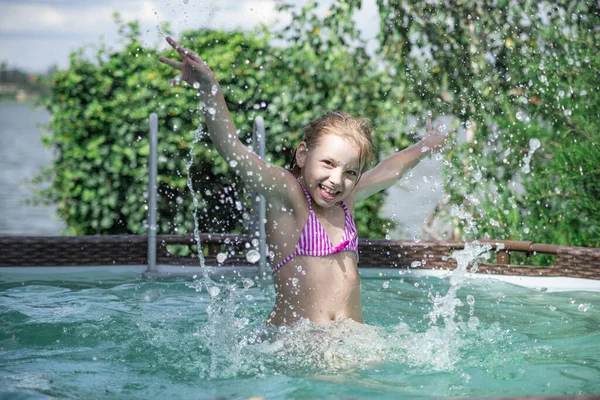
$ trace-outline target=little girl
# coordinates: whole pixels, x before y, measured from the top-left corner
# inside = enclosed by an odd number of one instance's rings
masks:
[[[431,121],[427,121],[425,137],[418,143],[385,159],[374,168],[366,171],[373,154],[373,145],[369,123],[340,112],[330,112],[311,122],[304,131],[304,140],[300,142],[294,152],[291,171],[265,162],[239,141],[234,124],[218,82],[209,68],[195,53],[178,45],[171,37],[166,40],[178,53],[183,61],[178,61],[160,57],[160,61],[182,72],[181,79],[198,89],[209,134],[217,150],[226,161],[237,160],[238,172],[250,189],[263,195],[267,204],[267,237],[270,249],[275,254],[273,268],[276,303],[266,323],[276,325],[291,324],[304,318],[319,324],[347,318],[362,322],[360,281],[357,263],[358,236],[353,217],[354,209],[357,202],[391,186],[430,152],[444,145],[448,135],[431,128]]]

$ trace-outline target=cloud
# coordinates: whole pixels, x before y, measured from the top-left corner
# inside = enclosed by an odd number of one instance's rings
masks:
[[[149,42],[159,41],[157,27],[165,22],[169,23],[172,31],[176,34],[186,29],[208,28],[229,30],[234,29],[250,29],[259,24],[272,24],[277,16],[274,0],[210,0],[206,1],[188,0],[186,4],[183,0],[126,0],[0,0],[0,60],[7,61],[11,65],[42,72],[52,64],[57,64],[63,68],[67,66],[70,52],[87,44],[97,44],[102,36],[108,44],[117,40],[117,30],[112,16],[114,12],[118,12],[124,21],[137,20],[140,24],[143,40]]]
[[[14,36],[21,34],[31,35],[36,33],[43,34],[51,33],[58,34],[71,33],[76,34],[94,33],[105,30],[106,22],[110,20],[115,8],[108,4],[90,4],[85,7],[57,7],[53,5],[25,2],[24,3],[10,4],[2,7],[3,11],[0,17],[0,32]]]
[[[117,41],[117,31],[112,15],[117,11],[124,21],[137,20],[140,24],[143,42],[156,43],[162,41],[156,28],[166,21],[170,24],[171,30],[175,35],[186,29],[206,28],[231,30],[236,29],[248,30],[260,24],[273,25],[279,19],[279,25],[288,24],[290,15],[277,13],[274,0],[86,0],[0,0],[0,60],[7,61],[11,65],[41,72],[54,63],[65,69],[70,52],[85,45],[99,43],[101,36],[109,44]],[[363,32],[363,38],[372,40],[380,28],[375,0],[363,0],[362,10],[355,15],[357,25]],[[331,0],[320,2],[319,11],[325,13]]]
[[[112,14],[117,11],[125,21],[138,20],[142,26],[155,26],[163,22],[170,22],[173,28],[188,29],[202,27],[229,29],[239,28],[248,29],[260,23],[270,24],[277,17],[273,0],[235,0],[205,1],[201,2],[190,0],[186,3],[180,2],[174,6],[162,1],[131,1],[125,2],[113,0],[95,1],[73,1],[25,0],[23,1],[1,1],[0,26],[0,34],[14,36],[21,34],[31,36],[32,33],[48,34],[68,33],[79,34],[113,32]]]

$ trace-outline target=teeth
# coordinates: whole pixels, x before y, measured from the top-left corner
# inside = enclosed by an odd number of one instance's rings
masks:
[[[334,194],[338,193],[335,190],[329,189],[322,186],[320,187],[330,194],[334,195]]]

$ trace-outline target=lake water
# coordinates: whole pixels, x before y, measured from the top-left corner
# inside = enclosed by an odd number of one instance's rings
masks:
[[[41,144],[42,126],[49,122],[50,114],[43,108],[34,108],[28,104],[0,104],[0,234],[23,235],[40,235],[44,236],[59,235],[65,228],[65,224],[54,216],[55,207],[32,206],[25,203],[33,197],[32,191],[27,188],[27,181],[34,177],[42,168],[50,165],[52,158],[52,152]],[[390,233],[390,238],[394,239],[413,238],[420,234],[423,223],[430,215],[443,193],[440,162],[428,158],[413,169],[408,177],[388,190],[389,195],[383,209],[383,215],[394,218],[402,224],[402,228]]]
[[[23,235],[59,235],[66,225],[54,216],[55,207],[34,206],[24,203],[33,198],[33,192],[27,188],[27,181],[31,180],[42,168],[50,165],[52,157],[51,151],[42,145],[41,138],[43,132],[40,126],[48,123],[50,115],[45,109],[39,108],[35,109],[29,104],[0,104],[0,234]]]

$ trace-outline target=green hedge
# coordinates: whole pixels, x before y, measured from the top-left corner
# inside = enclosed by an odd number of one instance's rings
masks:
[[[38,184],[50,180],[50,186],[39,191],[38,200],[58,205],[58,215],[67,223],[69,235],[146,233],[148,138],[148,116],[155,111],[159,119],[158,199],[159,233],[185,233],[194,230],[192,197],[187,187],[189,153],[196,128],[203,125],[194,91],[189,87],[169,85],[174,72],[157,61],[159,51],[141,43],[138,23],[118,23],[126,47],[117,52],[100,45],[93,59],[85,58],[83,49],[71,54],[69,70],[57,72],[53,77],[51,94],[44,101],[52,116],[44,143],[56,152],[51,166],[37,178]],[[381,120],[380,100],[388,89],[382,75],[361,48],[347,50],[333,43],[326,49],[297,39],[281,47],[272,47],[268,33],[229,32],[198,30],[184,32],[180,38],[181,44],[195,50],[212,68],[220,82],[242,140],[249,143],[253,121],[259,114],[266,120],[268,161],[282,166],[287,163],[291,150],[300,139],[302,129],[308,121],[331,109],[339,109],[377,121]],[[190,175],[200,200],[200,230],[212,232],[230,232],[243,230],[244,215],[247,211],[247,195],[241,182],[218,155],[205,136],[195,145]],[[394,225],[378,215],[384,199],[381,193],[357,205],[357,226],[362,237],[381,237]],[[380,130],[377,139],[382,151],[408,145],[402,137],[389,138]],[[159,54],[175,58],[172,49]]]
[[[540,2],[535,0],[483,2],[476,0],[464,0],[447,7],[418,0],[376,0],[380,21],[378,54],[383,69],[389,71],[393,89],[390,98],[397,98],[399,113],[418,116],[448,114],[460,120],[464,128],[473,132],[472,141],[455,143],[448,154],[445,170],[445,189],[449,200],[440,206],[436,216],[441,226],[458,227],[463,239],[485,238],[523,240],[565,245],[600,247],[600,119],[600,100],[598,86],[600,79],[600,9],[597,2],[587,0]],[[325,17],[308,18],[314,26],[325,24],[334,31],[351,20],[362,2],[350,0],[335,0]],[[531,139],[538,140],[541,146],[529,157]],[[341,31],[340,36],[351,37],[356,34]]]

